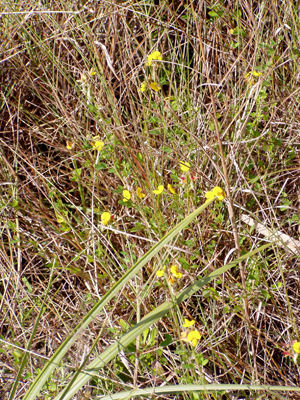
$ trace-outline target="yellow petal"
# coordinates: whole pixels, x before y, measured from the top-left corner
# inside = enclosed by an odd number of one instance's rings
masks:
[[[187,162],[180,161],[179,163],[180,165],[180,169],[184,172],[186,172],[190,170],[190,164]]]
[[[89,75],[92,76],[96,75],[96,72],[94,68],[92,67],[89,72]]]
[[[129,191],[128,190],[124,190],[123,193],[122,192],[124,198],[123,199],[124,202],[126,202],[130,200],[131,199],[131,195]]]
[[[167,188],[173,195],[174,193],[175,195],[176,191],[172,186],[173,185],[169,184],[168,183]]]
[[[170,268],[170,270],[172,274],[176,274],[178,271],[178,266],[176,265],[172,265]]]
[[[182,278],[183,274],[182,276],[182,273],[178,272],[178,273],[172,275],[176,277],[175,278],[179,279]]]
[[[208,200],[213,199],[214,199],[215,196],[213,192],[211,191],[210,191],[206,193],[205,196]]]
[[[255,71],[257,70],[253,70],[252,74],[254,75],[252,76],[258,77],[262,75],[262,73],[260,72]]]
[[[218,197],[219,200],[223,200],[225,197],[225,192],[221,189],[223,188],[218,187],[214,187],[216,188],[213,188],[212,192],[214,195],[214,196]]]
[[[160,52],[159,51],[155,51],[153,52],[149,55],[148,56],[148,62],[146,64],[147,66],[151,66],[152,65],[152,61],[158,60],[162,60],[162,57]]]
[[[105,142],[99,141],[98,140],[92,143],[92,145],[93,149],[99,151],[101,151],[103,149],[104,143]]]
[[[196,346],[198,341],[201,337],[200,333],[197,331],[196,330],[189,332],[189,333],[187,337],[187,338],[191,343],[192,341],[192,343],[194,347]]]
[[[70,150],[71,149],[73,149],[74,145],[75,144],[70,141],[67,141],[66,144],[66,148]]]
[[[107,225],[109,222],[111,218],[111,216],[109,212],[106,212],[102,213],[101,217],[101,221],[103,225]]]
[[[300,352],[300,342],[295,342],[293,345],[293,349],[295,352],[295,353],[299,354]]]
[[[142,199],[147,195],[143,193],[142,194],[142,190],[139,186],[136,191],[137,195],[140,199]]]
[[[164,189],[164,186],[163,185],[159,185],[157,190],[153,190],[153,193],[157,195],[158,195],[162,193]]]
[[[185,324],[184,322],[183,327],[189,327],[195,324],[195,320],[188,321],[190,320],[187,319],[183,319],[185,320]]]
[[[147,88],[147,83],[145,82],[143,82],[140,87],[139,91],[141,92],[145,92]]]
[[[162,270],[158,270],[156,273],[156,274],[158,277],[162,277],[164,275],[164,271]]]
[[[160,92],[161,88],[158,84],[157,82],[151,82],[150,85],[151,89],[153,89],[153,90],[158,92],[159,90]]]

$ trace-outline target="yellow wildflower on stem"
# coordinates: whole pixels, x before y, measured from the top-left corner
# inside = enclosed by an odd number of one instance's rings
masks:
[[[142,199],[147,195],[143,193],[142,194],[142,190],[139,186],[136,191],[137,195],[140,199]]]
[[[186,172],[190,170],[190,164],[187,162],[180,161],[179,163],[180,165],[180,169],[184,172]]]
[[[174,193],[175,195],[176,191],[170,183],[169,185],[168,183],[167,188],[173,195]]]
[[[91,144],[93,149],[98,151],[102,151],[104,144],[105,143],[99,140],[96,140],[100,137],[98,136],[97,136],[92,139],[94,140]]]
[[[184,322],[183,327],[186,327],[187,328],[194,325],[195,324],[195,320],[191,320],[191,321],[185,318],[184,321],[185,319],[185,324]]]
[[[214,187],[213,190],[206,193],[205,196],[207,198],[206,202],[210,200],[210,199],[214,199],[216,197],[221,201],[225,199],[225,193],[222,188],[218,187]]]
[[[148,55],[148,62],[146,64],[147,66],[151,66],[152,65],[152,61],[161,60],[162,60],[162,56],[160,52],[159,51],[156,51],[152,52],[152,53]]]
[[[166,268],[166,266],[164,265],[162,270],[158,270],[156,273],[157,276],[160,277],[164,276],[164,272]]]
[[[109,212],[105,212],[101,214],[101,221],[103,225],[108,225],[108,224],[111,219],[111,214]]]
[[[161,90],[161,88],[158,84],[157,82],[151,82],[150,84],[150,88],[155,91],[157,92]]]
[[[153,190],[153,193],[157,195],[158,195],[162,193],[164,189],[164,186],[163,185],[159,185],[157,190]]]
[[[178,266],[176,265],[174,265],[170,267],[170,270],[172,274],[175,278],[179,279],[183,276],[182,273],[178,272]]]
[[[128,190],[124,190],[123,193],[122,192],[124,198],[123,199],[124,202],[126,202],[130,200],[131,199],[131,195],[129,191]]]
[[[192,330],[194,331],[189,332],[187,336],[188,341],[192,342],[192,344],[195,348],[197,345],[198,341],[201,337],[200,333],[196,330]]]

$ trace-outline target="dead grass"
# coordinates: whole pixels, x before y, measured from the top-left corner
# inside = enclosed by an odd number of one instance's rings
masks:
[[[226,187],[214,123],[218,123],[228,173],[240,248],[243,253],[255,247],[263,238],[241,221],[241,214],[249,214],[271,229],[282,231],[295,239],[299,239],[299,10],[290,2],[268,1],[264,3],[241,1],[238,5],[233,2],[216,2],[215,11],[222,13],[220,18],[211,16],[210,2],[191,3],[179,2],[131,2],[89,1],[84,4],[52,2],[48,5],[28,1],[17,4],[6,2],[1,19],[1,116],[0,120],[1,166],[1,281],[1,362],[2,398],[6,398],[18,371],[18,359],[13,352],[13,345],[25,348],[48,286],[50,271],[54,269],[54,281],[31,349],[33,353],[15,398],[22,398],[34,374],[91,307],[126,270],[173,226],[204,201],[204,194],[214,186]],[[202,369],[206,381],[213,383],[250,383],[299,386],[299,368],[283,355],[284,345],[299,339],[299,264],[297,255],[275,248],[245,263],[247,296],[251,323],[246,324],[239,270],[231,271],[213,286],[210,296],[199,293],[181,307],[182,316],[195,320],[203,335],[197,349],[210,362]],[[236,246],[226,204],[220,203],[205,213],[177,239],[176,245],[181,251],[169,249],[144,270],[94,322],[64,360],[65,378],[58,371],[54,378],[57,388],[46,387],[42,398],[51,398],[70,372],[77,369],[103,327],[95,352],[103,350],[120,332],[120,319],[131,323],[162,302],[168,294],[153,275],[158,266],[178,262],[186,273],[178,285],[181,289],[205,272],[206,263],[214,258],[213,269],[236,256],[232,251]],[[180,356],[175,353],[179,327],[172,316],[158,323],[156,341],[134,351],[141,362],[137,365],[131,355],[123,354],[84,389],[93,394],[111,393],[138,385],[150,386],[166,381],[172,383],[189,382],[188,372],[182,368]],[[138,87],[149,76],[161,83],[162,91],[141,93]],[[180,160],[190,161],[193,180],[188,185],[181,181]],[[153,49],[163,53],[163,61],[151,70],[144,64]],[[177,195],[164,194],[159,201],[151,191],[161,184],[176,187]],[[102,230],[100,218],[102,211],[109,211],[115,218],[110,230]],[[105,142],[104,150],[98,155],[91,147],[92,138],[98,135]],[[172,336],[174,342],[160,353],[156,351],[166,333]],[[129,189],[133,197],[129,206],[122,202],[122,189]],[[244,76],[254,71],[261,72],[251,85]],[[140,186],[148,196],[141,202],[134,192]],[[208,84],[208,72],[217,114],[215,119]],[[164,371],[162,379],[153,366],[159,359]],[[58,214],[65,218],[65,224],[57,223]],[[201,42],[205,51],[206,67],[201,52]],[[67,140],[75,146],[70,150],[66,149]],[[253,398],[254,394],[245,393],[244,398]],[[92,67],[96,72],[95,76],[88,75]]]

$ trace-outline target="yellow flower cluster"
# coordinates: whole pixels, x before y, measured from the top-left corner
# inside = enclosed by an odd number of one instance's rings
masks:
[[[156,51],[152,52],[152,53],[148,55],[148,62],[146,64],[147,66],[151,66],[153,61],[158,61],[156,60],[160,61],[162,60],[162,56],[160,52],[159,51]]]
[[[172,265],[170,268],[171,276],[169,276],[168,280],[170,284],[174,284],[175,283],[175,279],[179,279],[182,278],[183,274],[180,272],[178,272],[178,266],[176,265]],[[163,269],[156,272],[156,275],[159,277],[163,277],[165,273],[166,266],[163,266]]]
[[[200,332],[196,330],[187,330],[189,331],[185,331],[181,332],[181,336],[180,339],[187,342],[191,342],[194,347],[196,347],[198,342],[199,339],[200,341],[201,336]],[[189,328],[195,324],[195,320],[191,320],[185,319],[185,322],[182,327]]]
[[[142,83],[139,90],[141,92],[146,92],[147,88],[149,87],[153,90],[157,92],[161,90],[161,88],[159,84],[155,81],[154,81],[149,84],[146,81]]]
[[[262,74],[261,72],[257,72],[256,70],[251,71],[253,72],[249,72],[245,74],[244,78],[247,82],[249,86],[251,86],[255,83],[255,79],[253,78],[257,78],[261,76]]]

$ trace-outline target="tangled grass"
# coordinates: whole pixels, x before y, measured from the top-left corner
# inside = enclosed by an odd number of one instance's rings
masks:
[[[201,2],[169,1],[29,1],[15,2],[3,2],[1,18],[0,187],[1,192],[0,331],[1,399],[22,398],[35,377],[59,346],[97,302],[149,249],[206,200],[205,194],[217,186],[226,192],[226,199],[212,204],[167,247],[162,250],[134,276],[79,335],[59,366],[42,388],[40,399],[53,399],[68,383],[72,374],[98,355],[144,316],[193,282],[270,240],[245,222],[246,215],[274,233],[281,231],[296,241],[299,237],[299,78],[299,8],[292,1],[205,1]],[[123,350],[78,392],[78,398],[106,395],[134,388],[186,384],[253,384],[299,387],[299,367],[290,348],[293,341],[299,341],[299,251],[295,248],[274,246],[254,255],[227,272],[172,310]],[[238,398],[237,391],[170,393],[161,398],[193,399],[282,398],[277,394],[262,393],[244,389]],[[195,348],[180,340],[184,317],[193,321],[201,336]],[[156,271],[176,264],[182,276],[170,283],[156,275]],[[18,373],[25,349],[29,357],[20,377]],[[113,217],[105,225],[100,220],[104,212]],[[292,390],[285,393],[285,398],[296,399],[298,394]],[[160,52],[161,58],[147,59],[154,52]],[[18,388],[13,395],[12,388],[17,378]]]

